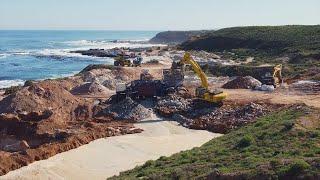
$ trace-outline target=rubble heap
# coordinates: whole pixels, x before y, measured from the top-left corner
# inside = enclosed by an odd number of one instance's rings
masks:
[[[191,99],[186,99],[180,96],[174,95],[176,94],[172,94],[165,97],[158,101],[156,106],[155,108],[158,113],[162,116],[166,117],[170,117],[175,114],[178,113],[182,113],[187,112],[190,107],[191,103]]]
[[[213,104],[200,99],[188,98],[184,98],[175,94],[171,95],[159,100],[155,108],[159,115],[166,117],[169,117],[178,122],[185,127],[193,129],[208,130],[217,133],[226,133],[233,129],[256,121],[257,118],[264,115],[273,110],[278,108],[282,106],[277,104],[277,106],[264,103],[253,103],[243,104],[239,103],[233,104],[229,104],[227,101],[221,108]]]
[[[254,88],[262,85],[262,83],[258,80],[250,76],[246,76],[244,77],[240,76],[233,80],[228,82],[222,86],[222,88],[229,89],[254,89]]]
[[[255,122],[257,118],[266,114],[271,111],[266,105],[254,103],[250,103],[243,106],[233,107],[226,107],[217,109],[208,114],[187,122],[185,125],[186,126],[193,129],[198,129],[207,130],[218,133],[226,133],[233,129],[243,126],[249,123]]]
[[[117,120],[125,120],[134,121],[136,122],[146,118],[151,117],[152,111],[146,108],[142,105],[136,102],[129,97],[127,97],[127,98],[117,103],[112,104],[104,109],[102,112],[103,115],[111,116],[113,118]],[[102,113],[98,114],[101,115],[101,114]]]

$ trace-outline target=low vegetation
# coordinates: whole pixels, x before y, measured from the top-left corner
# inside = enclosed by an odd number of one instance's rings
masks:
[[[182,44],[181,47],[188,50],[193,49],[213,51],[222,51],[224,50],[237,52],[239,56],[244,55],[262,55],[268,56],[285,54],[290,53],[299,53],[300,55],[312,57],[315,56],[319,57],[320,39],[320,25],[312,26],[307,26],[297,25],[295,26],[262,26],[240,27],[227,28],[211,32],[189,41]]]
[[[142,166],[136,167],[135,169],[121,173],[120,176],[111,178],[112,179],[191,179],[222,178],[269,179],[289,179],[298,177],[315,179],[320,178],[320,145],[319,147],[320,137],[319,110],[311,109],[302,105],[296,105],[259,119],[256,123],[241,128],[219,138],[214,139],[198,148],[176,154],[170,157],[162,157],[155,161],[148,161]]]
[[[208,31],[164,31],[166,32],[161,32],[159,33],[154,37],[150,40],[150,43],[156,43],[173,44],[179,44],[184,42],[188,40],[194,36],[199,36],[207,32]]]
[[[311,26],[295,25],[290,26],[262,26],[240,27],[227,28],[216,31],[213,31],[199,37],[181,44],[180,47],[185,50],[203,50],[216,53],[224,59],[232,59],[239,62],[245,62],[248,57],[254,57],[254,61],[248,63],[244,66],[256,66],[264,64],[284,64],[286,68],[285,71],[286,75],[292,77],[305,73],[310,68],[316,67],[320,70],[320,25]]]

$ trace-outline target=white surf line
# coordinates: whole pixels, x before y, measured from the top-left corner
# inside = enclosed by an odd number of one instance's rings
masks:
[[[151,159],[155,160],[162,156],[169,156],[178,152],[200,146],[215,137],[221,136],[221,134],[211,133],[207,131],[195,130],[191,130],[183,127],[174,122],[152,120],[136,124],[136,127],[146,130],[142,133],[99,139],[75,149],[56,155],[46,160],[38,161],[14,171],[9,172],[7,175],[0,177],[0,179],[13,180],[19,179],[23,180],[52,179],[56,180],[63,179],[104,179],[118,174],[123,171],[131,169],[146,162]]]

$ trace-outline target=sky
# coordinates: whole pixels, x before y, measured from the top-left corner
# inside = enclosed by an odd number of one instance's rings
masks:
[[[216,29],[235,26],[304,24],[304,25],[315,24],[320,24],[320,0],[0,0],[0,29],[18,29],[81,30],[187,30]]]

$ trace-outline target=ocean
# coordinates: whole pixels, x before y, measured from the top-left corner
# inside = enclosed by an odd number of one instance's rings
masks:
[[[77,73],[89,64],[113,64],[113,59],[109,58],[101,58],[85,56],[69,52],[73,50],[84,50],[96,48],[105,49],[109,49],[117,47],[147,47],[153,45],[146,42],[158,33],[154,31],[53,31],[41,30],[33,31],[11,30],[0,30],[0,88],[9,87],[15,85],[21,85],[27,80],[36,80],[57,78],[69,76]]]

